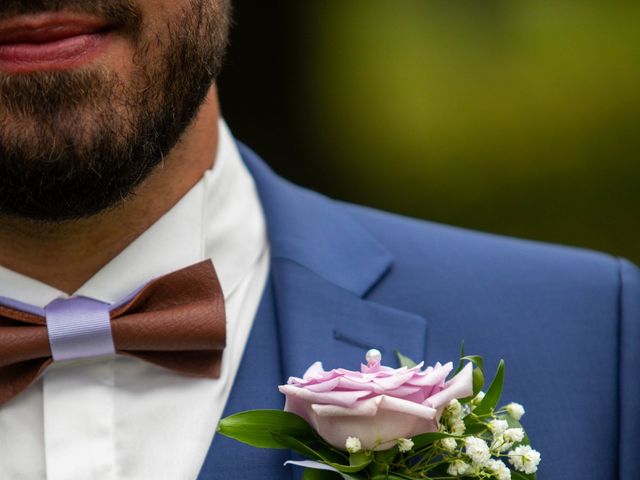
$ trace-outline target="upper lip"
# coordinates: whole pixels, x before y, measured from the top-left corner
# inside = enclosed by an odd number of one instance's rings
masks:
[[[79,35],[99,33],[109,28],[108,24],[102,19],[84,14],[64,13],[44,13],[32,15],[23,15],[0,21],[0,45],[27,43],[41,43],[50,42]]]

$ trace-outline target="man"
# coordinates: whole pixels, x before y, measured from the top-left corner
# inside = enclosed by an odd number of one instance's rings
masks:
[[[0,359],[0,479],[254,479],[295,477],[300,473],[282,466],[288,452],[254,450],[213,434],[220,416],[247,409],[282,407],[276,386],[320,359],[326,366],[356,368],[368,347],[382,350],[385,362],[392,365],[394,349],[427,362],[454,360],[460,340],[494,365],[501,356],[508,360],[506,399],[526,403],[525,425],[543,457],[540,479],[633,478],[639,470],[640,414],[634,403],[639,394],[640,274],[631,264],[598,254],[507,239],[410,220],[335,202],[294,186],[275,176],[251,150],[235,142],[219,118],[215,84],[226,42],[231,6],[224,0],[3,0],[0,4],[0,260]],[[130,355],[113,355],[126,320],[142,344],[158,332],[141,321],[155,316],[137,311],[121,320],[115,312],[147,300],[146,284],[211,259],[217,272],[202,289],[199,281],[165,289],[160,302],[174,306],[173,294],[211,296],[226,309],[226,346],[220,362],[206,366],[207,375],[179,372],[180,352],[162,365]],[[51,352],[29,357],[8,340],[18,325],[25,332],[48,332]],[[177,323],[190,329],[194,318],[176,311]],[[70,305],[89,306],[79,314]],[[164,350],[181,350],[169,341]]]

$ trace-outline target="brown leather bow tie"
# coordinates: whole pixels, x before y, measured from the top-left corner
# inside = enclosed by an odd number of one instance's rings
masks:
[[[141,359],[178,372],[200,377],[219,378],[223,350],[225,346],[226,326],[223,294],[212,261],[205,261],[154,280],[123,305],[110,312],[111,331],[116,353]],[[0,405],[5,403],[33,384],[53,361],[46,321],[45,317],[0,305]]]

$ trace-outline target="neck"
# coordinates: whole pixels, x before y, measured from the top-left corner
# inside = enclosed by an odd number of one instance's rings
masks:
[[[179,142],[163,162],[136,190],[131,196],[115,208],[90,218],[56,224],[36,222],[13,218],[0,217],[0,265],[48,284],[69,294],[75,291],[170,209],[198,182],[206,170],[212,167],[218,143],[218,125],[219,111],[215,87],[213,87],[196,117]]]

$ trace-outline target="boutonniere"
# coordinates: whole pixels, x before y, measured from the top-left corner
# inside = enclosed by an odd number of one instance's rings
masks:
[[[520,421],[525,409],[517,403],[499,406],[504,380],[504,361],[500,362],[493,380],[484,392],[484,362],[481,356],[464,356],[464,347],[456,370],[450,362],[425,368],[399,353],[401,367],[396,369],[381,365],[380,351],[370,350],[359,372],[339,368],[326,372],[319,361],[314,363],[301,378],[293,377],[277,388],[287,397],[284,410],[255,410],[238,413],[220,421],[218,433],[259,448],[290,449],[308,460],[286,462],[304,469],[303,480],[436,480],[455,479],[534,480],[541,454],[532,448]]]

